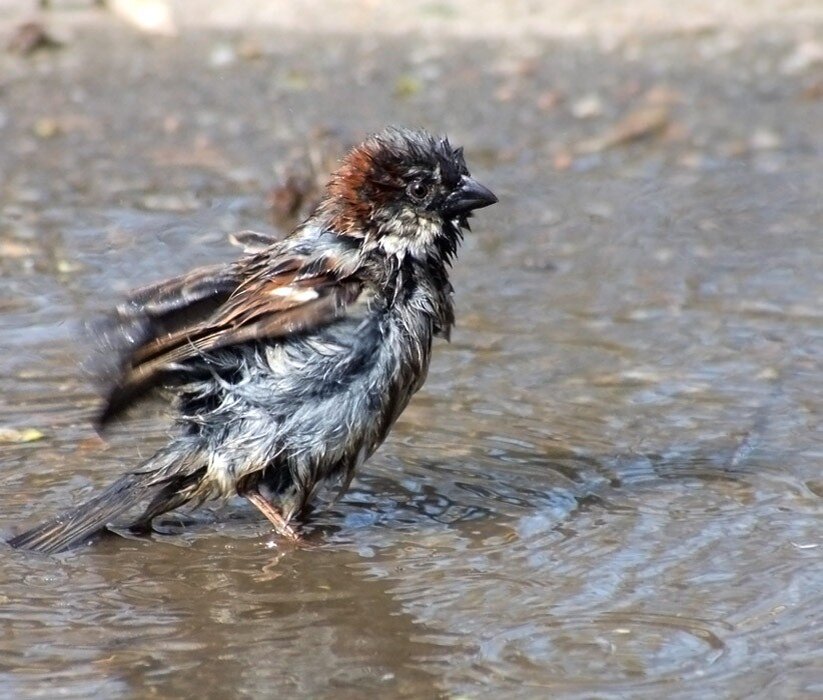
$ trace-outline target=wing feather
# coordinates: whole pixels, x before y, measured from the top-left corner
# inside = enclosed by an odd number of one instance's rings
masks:
[[[194,360],[203,361],[212,351],[261,339],[280,338],[318,328],[341,317],[362,292],[364,283],[339,260],[279,253],[276,248],[249,256],[232,265],[214,266],[134,291],[104,324],[103,343],[117,349],[118,365],[107,377],[106,401],[97,423],[102,426],[157,384],[170,380]]]

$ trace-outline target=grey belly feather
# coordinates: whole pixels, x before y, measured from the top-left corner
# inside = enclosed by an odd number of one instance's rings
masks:
[[[321,481],[337,477],[347,486],[354,469],[377,449],[413,394],[425,380],[431,347],[432,325],[426,314],[400,315],[387,311],[367,310],[363,315],[345,318],[313,334],[289,338],[288,342],[254,343],[211,354],[191,369],[196,376],[177,388],[184,430],[204,442],[201,454],[209,455],[206,476],[197,487],[196,499],[235,495],[238,482],[247,477],[260,481],[268,495],[280,501],[286,517],[305,506]]]

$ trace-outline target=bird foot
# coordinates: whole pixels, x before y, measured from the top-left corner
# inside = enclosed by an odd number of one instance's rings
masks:
[[[301,536],[288,522],[282,515],[279,510],[255,490],[242,494],[250,502],[269,520],[278,534],[294,542],[301,542]]]

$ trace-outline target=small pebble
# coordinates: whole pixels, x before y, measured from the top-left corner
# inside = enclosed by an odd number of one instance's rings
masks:
[[[591,119],[602,115],[604,110],[603,100],[596,94],[592,93],[576,100],[571,105],[570,110],[573,116],[579,119]]]

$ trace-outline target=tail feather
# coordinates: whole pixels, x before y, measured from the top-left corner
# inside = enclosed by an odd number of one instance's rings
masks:
[[[11,538],[8,542],[14,548],[50,553],[55,553],[80,545],[106,526],[110,521],[148,499],[156,501],[164,490],[168,491],[171,482],[186,478],[186,473],[191,467],[193,454],[175,450],[173,444],[150,459],[139,470],[124,475],[102,492],[83,504],[49,521]],[[181,504],[180,498],[172,498],[168,507],[175,507]],[[164,512],[154,503],[155,512]]]

